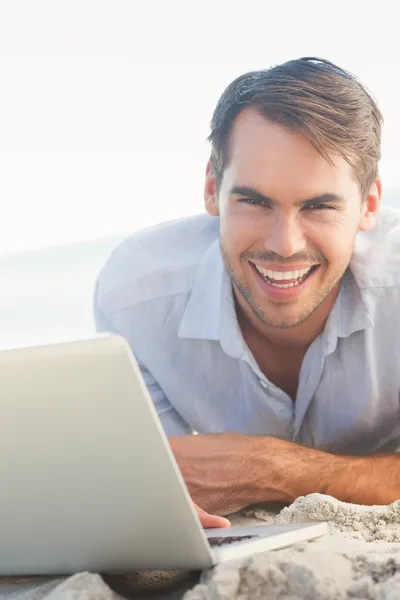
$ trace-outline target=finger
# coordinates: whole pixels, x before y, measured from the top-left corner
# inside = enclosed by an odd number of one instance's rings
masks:
[[[199,507],[195,503],[194,506],[199,516],[201,524],[202,524],[203,528],[219,528],[230,527],[231,525],[230,521],[226,518],[215,515],[211,515]]]

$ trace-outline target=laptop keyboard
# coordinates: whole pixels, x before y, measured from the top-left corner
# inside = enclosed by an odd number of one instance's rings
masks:
[[[209,543],[211,547],[221,546],[244,540],[254,539],[260,537],[257,535],[238,535],[240,536],[212,537],[207,538]]]

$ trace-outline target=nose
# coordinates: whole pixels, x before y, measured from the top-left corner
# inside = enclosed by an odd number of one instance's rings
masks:
[[[289,257],[306,249],[306,239],[297,215],[287,215],[281,214],[271,224],[266,235],[264,244],[266,248],[283,257]]]

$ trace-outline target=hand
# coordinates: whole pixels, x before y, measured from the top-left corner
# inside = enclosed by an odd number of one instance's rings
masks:
[[[327,494],[337,479],[349,462],[349,457],[336,456],[317,450],[269,436],[249,436],[240,434],[223,433],[211,434],[185,435],[168,439],[192,499],[199,506],[213,515],[233,513],[248,505],[264,502],[292,502],[295,498],[315,492]],[[340,489],[340,499],[344,498],[344,491]]]
[[[260,494],[260,479],[265,479],[265,467],[263,453],[258,450],[259,438],[236,434],[226,434],[188,435],[169,438],[170,444],[193,501],[206,511],[214,514],[229,514],[257,501],[262,501]]]
[[[219,528],[230,527],[230,523],[229,520],[223,517],[212,515],[208,513],[195,504],[194,505],[200,519],[201,525],[202,523],[203,528]]]

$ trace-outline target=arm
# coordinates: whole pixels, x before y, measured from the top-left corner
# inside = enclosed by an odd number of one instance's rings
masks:
[[[248,505],[267,501],[290,502],[300,496],[316,492],[331,495],[342,501],[363,504],[388,504],[400,498],[400,455],[392,454],[361,457],[341,456],[303,447],[290,442],[270,437],[254,437],[237,434],[214,434],[170,438],[170,442],[193,499],[204,508],[220,514],[227,514]]]
[[[400,498],[400,454],[374,454],[367,456],[356,456],[336,455],[303,447],[287,441],[275,440],[274,472],[279,493],[291,501],[301,495],[317,492],[329,495],[346,502],[368,505],[379,504],[388,504]],[[268,440],[263,437],[258,451],[262,453],[268,447]],[[267,487],[269,482],[264,482]]]
[[[151,396],[161,422],[165,431],[169,434],[177,436],[181,436],[191,431],[188,425],[171,405],[168,400],[162,389],[155,379],[148,370],[136,357],[136,359],[146,386]],[[99,299],[99,287],[97,283],[93,301],[93,310],[96,332],[107,332],[122,335],[112,322],[101,306]],[[210,514],[200,507],[195,504],[195,508],[199,516],[200,522],[204,528],[216,528],[229,526],[230,522],[225,518],[215,515]]]
[[[174,435],[178,436],[190,433],[190,428],[177,412],[170,404],[164,392],[158,383],[146,367],[138,358],[135,353],[135,357],[145,383],[153,402],[164,429],[168,435]],[[99,332],[113,333],[127,337],[123,332],[119,331],[112,319],[101,306],[99,285],[97,281],[95,289],[93,301],[93,313],[96,331]]]

